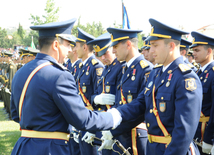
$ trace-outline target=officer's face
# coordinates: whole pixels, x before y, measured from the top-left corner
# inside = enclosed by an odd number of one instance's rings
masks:
[[[75,47],[71,47],[71,50],[68,51],[68,53],[67,57],[70,59],[72,59],[74,52],[76,49]]]
[[[149,48],[148,53],[148,57],[147,58],[149,59],[146,59],[152,63],[156,62],[155,61],[155,60],[151,51],[150,50]]]
[[[116,56],[118,61],[122,61],[126,60],[127,54],[128,56],[127,43],[122,43],[120,42],[114,46],[113,47],[113,52]]]
[[[145,54],[143,54],[146,60],[148,60],[149,50],[147,50],[145,49],[143,53]]]
[[[160,40],[156,40],[150,41],[151,46],[150,51],[152,55],[155,60],[155,63],[161,64],[165,65],[164,66],[169,64],[169,48],[167,43],[166,45],[163,39]]]
[[[76,42],[76,53],[77,51],[78,58],[82,58],[84,55],[84,47],[83,45],[82,47],[80,42]]]
[[[145,52],[148,50],[144,49],[143,49],[141,53],[142,54],[144,55],[145,58]]]
[[[111,46],[106,52],[105,54],[100,57],[101,58],[104,65],[109,65],[113,62],[115,58],[115,54],[113,54],[113,49]]]
[[[65,40],[64,39],[62,44],[59,44],[59,58],[58,62],[61,63],[63,63],[65,58],[66,58],[67,55],[69,50],[71,50],[71,46],[69,41]]]
[[[208,54],[208,50],[205,49],[204,46],[198,45],[200,46],[193,47],[193,54],[194,58],[197,63],[203,64],[204,61],[206,61],[209,55]]]

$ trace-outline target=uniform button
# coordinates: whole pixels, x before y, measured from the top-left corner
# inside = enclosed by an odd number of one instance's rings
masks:
[[[165,81],[163,80],[160,82],[163,83]]]
[[[85,70],[81,71],[84,72],[84,71]]]
[[[151,124],[147,123],[147,127],[150,127],[150,125]]]
[[[119,104],[122,104],[122,101],[120,101]]]
[[[65,144],[67,144],[67,141],[65,141]]]
[[[165,99],[163,98],[165,97],[161,97],[161,100]]]
[[[154,112],[153,111],[153,109],[150,109],[150,113]]]
[[[200,77],[200,79],[203,79],[203,77]]]
[[[127,74],[127,77],[129,77],[129,74]]]
[[[138,137],[139,136],[142,134],[138,133]]]
[[[109,84],[109,82],[106,83]]]

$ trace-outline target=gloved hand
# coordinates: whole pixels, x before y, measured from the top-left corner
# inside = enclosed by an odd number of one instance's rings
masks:
[[[115,99],[115,95],[111,94],[99,94],[101,95],[97,95],[94,99],[94,103],[100,105],[114,105]]]
[[[107,140],[103,138],[100,138],[103,140],[102,145],[99,147],[98,151],[101,151],[103,149],[107,149],[111,150],[113,147],[113,145],[114,141],[112,140]]]
[[[86,132],[84,136],[83,136],[81,140],[87,142],[85,143],[89,143],[89,144],[93,142],[94,141],[93,137],[97,136],[96,135],[88,132]]]
[[[211,155],[214,155],[214,145],[211,150]]]
[[[108,140],[112,140],[113,136],[109,130],[105,131],[102,131],[102,135],[101,140],[102,138]]]
[[[205,153],[210,154],[211,150],[213,146],[211,144],[205,143],[203,140],[202,145],[202,152]]]
[[[73,132],[73,138],[76,143],[79,143],[79,134],[77,132]],[[72,126],[72,130],[75,131],[77,131],[76,128]]]
[[[106,111],[111,113],[113,118],[113,124],[114,122],[113,127],[112,129],[115,129],[119,124],[120,126],[120,124],[122,120],[122,118],[120,112],[115,108],[113,108]]]

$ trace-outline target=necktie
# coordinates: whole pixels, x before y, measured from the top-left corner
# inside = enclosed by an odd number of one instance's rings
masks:
[[[125,73],[128,68],[126,64],[125,71]]]
[[[197,73],[198,75],[198,76],[202,73],[201,69],[199,69]]]

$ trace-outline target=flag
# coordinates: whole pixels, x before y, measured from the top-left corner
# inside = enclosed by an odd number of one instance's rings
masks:
[[[122,3],[122,12],[123,16],[122,14],[123,18],[123,22],[122,26],[124,27],[122,27],[123,29],[126,28],[130,29],[130,25],[128,16],[126,8],[124,5],[123,0]]]
[[[34,49],[36,49],[33,41],[33,35],[32,38],[31,47]]]

